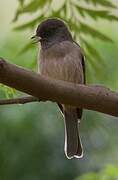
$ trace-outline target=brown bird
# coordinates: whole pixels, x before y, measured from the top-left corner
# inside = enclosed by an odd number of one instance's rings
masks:
[[[53,19],[48,19],[42,22],[38,27],[36,31],[36,35],[31,38],[34,38],[41,43],[41,48],[38,59],[39,63],[40,73],[44,76],[59,80],[82,84],[85,83],[85,68],[84,59],[80,46],[75,42],[74,41],[70,32],[66,24],[61,20],[56,18],[51,18]],[[66,156],[70,159],[74,157],[76,158],[80,158],[83,156],[83,152],[81,142],[79,135],[79,132],[80,120],[82,116],[82,109],[68,105],[60,104],[58,104],[64,116],[65,128],[65,152]]]

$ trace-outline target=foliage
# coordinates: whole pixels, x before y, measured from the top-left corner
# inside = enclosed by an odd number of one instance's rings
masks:
[[[118,178],[118,166],[108,165],[110,166],[108,166],[104,169],[101,171],[97,173],[89,173],[79,177],[80,178],[75,179],[78,180],[117,180]]]
[[[66,179],[71,180],[77,177],[79,171],[74,160],[70,161],[67,160],[64,154],[63,148],[64,130],[63,125],[62,118],[56,106],[52,109],[51,103],[47,104],[42,103],[38,104],[30,104],[23,106],[19,106],[15,105],[6,107],[4,106],[0,108],[0,142],[1,146],[0,151],[0,179],[9,180],[40,180],[38,179],[44,180],[48,179],[49,180],[64,180]]]
[[[16,105],[0,106],[0,175],[0,179],[9,180],[37,180],[42,179],[55,180],[66,179],[71,180],[77,178],[84,180],[92,179],[111,180],[118,179],[117,174],[117,167],[110,166],[103,171],[99,172],[107,163],[117,164],[118,160],[118,135],[117,137],[118,129],[118,124],[115,117],[107,116],[96,112],[84,111],[84,115],[81,124],[81,134],[84,152],[84,158],[77,160],[74,159],[70,160],[66,159],[63,149],[64,145],[64,127],[62,117],[56,104],[48,102],[49,103],[43,103],[32,103],[25,105]],[[89,0],[73,1],[76,6],[74,12],[78,19],[79,19],[77,23],[71,15],[70,1],[56,0],[45,1],[40,1],[40,8],[34,3],[38,0],[32,1],[19,0],[19,5],[17,15],[14,23],[19,22],[19,17],[25,14],[29,14],[32,19],[29,23],[27,22],[16,27],[19,31],[23,30],[22,32],[30,28],[30,33],[34,33],[34,28],[45,18],[54,16],[63,18],[69,25],[75,36],[76,40],[78,40],[84,48],[91,70],[97,71],[97,74],[100,67],[99,77],[105,70],[103,56],[107,61],[107,65],[110,64],[110,69],[106,79],[106,74],[101,78],[100,83],[104,82],[114,88],[118,89],[117,73],[118,61],[115,60],[118,58],[118,43],[104,43],[107,42],[111,42],[111,37],[115,36],[117,40],[117,31],[116,34],[112,32],[107,37],[108,29],[107,29],[104,35],[100,27],[95,26],[99,21],[106,20],[109,13],[109,20],[111,21],[110,16],[112,11],[116,8],[111,1],[105,0]],[[0,56],[11,59],[13,63],[28,68],[35,70],[37,52],[35,47],[28,44],[26,39],[24,35],[26,33],[18,33],[14,32],[6,36],[6,42],[1,40],[0,52]],[[8,96],[12,97],[14,92],[11,88],[6,89],[3,85],[0,88],[0,98],[4,98],[6,90]],[[18,56],[16,55],[20,48],[23,44],[27,44],[27,46],[23,51],[28,53],[22,53]],[[87,12],[79,10],[80,6],[85,8]],[[93,39],[88,37],[96,37],[97,41],[90,41]],[[94,36],[93,36],[91,31],[95,29]],[[61,4],[54,5],[54,1]],[[82,175],[87,172],[93,172],[85,175]],[[99,53],[98,49],[101,50],[102,56]],[[96,31],[101,33],[97,36]],[[24,13],[20,11],[24,9]],[[66,16],[64,16],[64,12],[66,12]],[[94,76],[96,81],[96,73]],[[44,9],[46,13],[44,16]],[[115,17],[112,19],[117,20]],[[89,11],[90,8],[93,11]],[[102,41],[99,41],[99,37]],[[81,178],[77,177],[80,176],[81,174]],[[106,16],[106,11],[108,12]]]
[[[26,0],[19,0],[19,5],[14,18],[13,22],[17,22],[19,17],[25,14],[35,15],[35,18],[33,18],[29,21],[19,25],[13,29],[22,31],[20,30],[32,29],[33,32],[35,27],[36,28],[38,24],[46,18],[53,17],[61,18],[62,19],[67,22],[73,34],[75,39],[79,42],[84,50],[86,58],[92,66],[97,67],[99,66],[99,61],[103,61],[101,62],[104,63],[104,59],[93,45],[91,45],[89,41],[89,37],[95,38],[106,42],[112,42],[112,39],[102,32],[99,27],[94,27],[94,22],[100,21],[98,20],[101,19],[109,21],[117,21],[118,17],[113,13],[117,8],[117,6],[112,2],[108,0],[63,0],[59,1],[51,0],[29,0],[26,4]],[[23,53],[32,48],[33,48],[32,44],[27,44],[22,50],[21,52]],[[95,72],[96,72],[96,68],[93,68]]]

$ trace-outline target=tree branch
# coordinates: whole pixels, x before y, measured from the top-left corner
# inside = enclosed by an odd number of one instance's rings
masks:
[[[23,97],[11,99],[1,99],[0,101],[0,105],[4,105],[13,104],[26,104],[27,103],[39,101],[38,98],[31,96],[26,96],[28,97]]]
[[[107,88],[100,86],[94,86],[80,85],[58,80],[47,78],[31,71],[17,66],[9,63],[1,59],[0,64],[0,82],[16,89],[31,95],[43,101],[49,100],[55,102],[57,102],[63,104],[67,104],[83,108],[101,112],[108,114],[113,115],[118,117],[118,93],[116,92],[111,91]]]

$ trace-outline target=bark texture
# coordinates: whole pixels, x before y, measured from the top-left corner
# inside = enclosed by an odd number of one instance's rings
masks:
[[[118,93],[114,92],[107,88],[102,86],[80,85],[75,84],[64,81],[57,80],[44,77],[37,73],[25,69],[9,63],[1,58],[0,59],[0,83],[2,83],[6,85],[14,88],[20,91],[24,92],[37,98],[41,101],[45,101],[49,100],[55,102],[63,104],[67,104],[75,106],[81,108],[83,108],[100,112],[104,113],[118,117]]]

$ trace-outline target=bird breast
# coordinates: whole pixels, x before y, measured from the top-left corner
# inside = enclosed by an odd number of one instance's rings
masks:
[[[80,47],[68,41],[65,41],[58,44],[54,45],[49,48],[45,50],[41,50],[39,58],[39,69],[41,74],[47,77],[48,77],[61,80],[78,83],[83,83],[84,80],[83,75],[83,71],[81,61],[82,56],[81,52]]]

